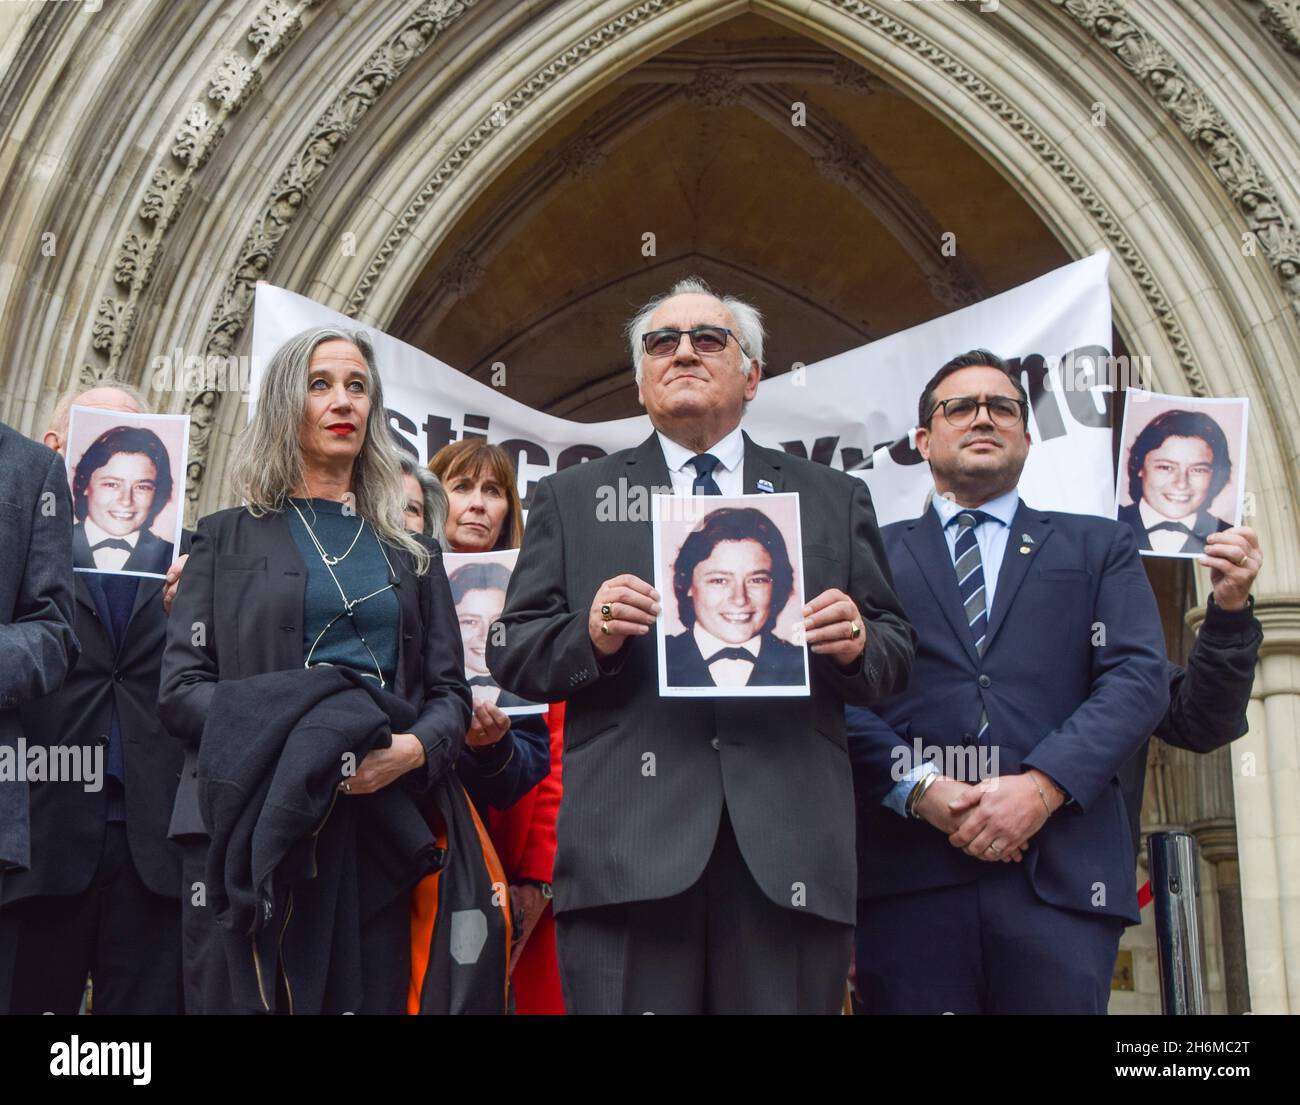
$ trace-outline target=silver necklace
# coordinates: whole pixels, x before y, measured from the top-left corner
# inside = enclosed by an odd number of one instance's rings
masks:
[[[365,527],[365,519],[359,516],[359,526],[353,538],[346,551],[341,556],[333,556],[327,553],[311,526],[302,512],[290,497],[290,505],[294,507],[318,553],[327,567],[331,567],[346,559],[353,550],[362,531]],[[312,511],[313,520],[315,517],[315,513],[308,500],[309,507]]]
[[[349,599],[333,569],[333,565],[346,558],[354,547],[362,529],[366,527],[365,519],[361,517],[358,531],[347,551],[341,557],[333,558],[328,556],[299,508],[289,499],[290,503],[296,511],[337,589],[343,603],[343,609],[334,615],[319,632],[308,650],[304,665],[305,669],[311,667],[314,652],[325,635],[341,617],[346,617],[369,655],[376,670],[376,678],[382,690],[387,685],[376,656],[355,622],[354,611],[356,606],[393,588],[396,581],[392,566],[382,542],[376,537],[376,542],[388,568],[389,584],[357,599]],[[362,677],[369,678],[369,673],[361,673]]]

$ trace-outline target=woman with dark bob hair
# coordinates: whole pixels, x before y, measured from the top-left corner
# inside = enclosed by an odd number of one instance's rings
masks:
[[[666,639],[667,682],[673,686],[799,686],[805,682],[805,650],[775,637],[773,629],[793,590],[793,572],[784,536],[768,516],[755,508],[722,508],[707,514],[681,545],[673,570],[673,586],[680,617],[687,631]]]
[[[1232,465],[1227,438],[1217,420],[1199,411],[1169,410],[1152,419],[1137,436],[1130,451],[1127,466],[1128,491],[1133,502],[1119,508],[1118,519],[1133,527],[1140,550],[1177,554],[1202,554],[1205,550],[1208,535],[1230,529],[1231,523],[1213,516],[1208,508],[1231,479]]]

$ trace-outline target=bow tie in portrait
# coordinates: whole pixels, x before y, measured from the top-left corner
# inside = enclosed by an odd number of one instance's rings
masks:
[[[98,542],[90,548],[91,554],[103,548],[120,549],[128,552],[132,551],[132,545],[122,538],[109,538]]]
[[[744,660],[753,663],[755,658],[751,653],[741,647],[727,647],[716,652],[706,659],[706,665],[711,665],[716,661],[725,659]]]
[[[1189,536],[1194,536],[1194,532],[1186,525],[1180,522],[1168,521],[1163,521],[1147,528],[1147,532],[1151,533],[1163,530],[1167,530],[1180,533]]]

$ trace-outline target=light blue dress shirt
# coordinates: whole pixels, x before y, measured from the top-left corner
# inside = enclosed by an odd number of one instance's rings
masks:
[[[980,552],[985,582],[986,609],[991,613],[999,574],[1010,532],[1010,528],[1020,501],[1017,489],[1012,490],[977,507],[965,507],[937,495],[932,499],[932,506],[942,525],[950,556],[955,563],[955,548],[959,528],[955,518],[964,511],[977,509],[989,515],[994,521],[984,521],[975,528],[975,536]],[[885,806],[901,816],[906,816],[906,799],[917,782],[938,770],[934,764],[928,761],[914,767],[898,780],[882,800]]]

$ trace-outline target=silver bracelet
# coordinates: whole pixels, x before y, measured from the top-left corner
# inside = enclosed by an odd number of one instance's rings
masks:
[[[929,789],[939,777],[939,771],[933,771],[915,785],[905,806],[905,811],[911,819],[921,819],[917,810],[920,803]]]

